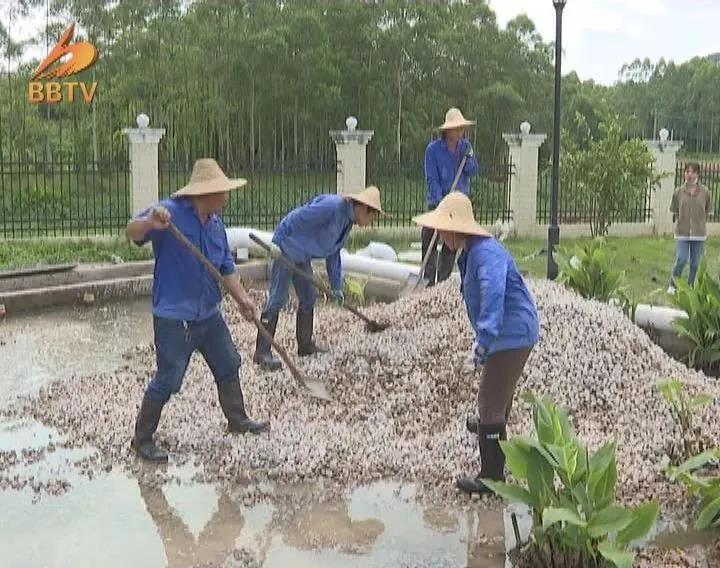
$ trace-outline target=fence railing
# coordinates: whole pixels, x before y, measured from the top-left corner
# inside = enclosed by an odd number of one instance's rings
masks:
[[[593,218],[594,204],[592,196],[580,185],[573,171],[563,171],[560,176],[558,198],[558,223],[563,224],[580,224],[589,223]],[[649,185],[642,194],[624,210],[612,219],[612,223],[644,223],[649,221],[652,215],[651,202],[650,204],[651,191]],[[538,174],[537,217],[537,221],[542,224],[550,224],[552,169],[548,168]]]
[[[290,210],[320,193],[336,193],[337,177],[335,165],[327,166],[308,164],[287,164],[277,167],[257,167],[253,170],[226,171],[227,176],[233,178],[240,177],[248,180],[248,185],[244,188],[230,193],[228,205],[224,209],[222,215],[224,223],[229,226],[243,225],[263,229],[273,228]],[[161,197],[167,197],[186,184],[192,171],[193,162],[159,161],[159,185]]]
[[[709,221],[714,222],[720,221],[720,163],[700,163],[700,182],[707,187],[711,194],[713,206],[712,211],[708,219]],[[679,161],[676,166],[675,179],[675,186],[678,187],[684,183],[684,173],[687,162]]]
[[[375,183],[381,188],[383,208],[389,215],[381,218],[376,222],[379,227],[413,227],[412,218],[427,211],[426,198],[427,187],[423,168],[416,165],[392,165],[378,168],[370,183]],[[479,175],[472,178],[470,196],[477,221],[482,224],[494,224],[498,219],[505,221],[511,217],[510,196],[513,166],[509,161],[498,165],[482,167]]]
[[[126,225],[129,214],[129,163],[127,159],[113,159],[96,161],[82,159],[46,161],[35,157],[18,161],[0,159],[0,238],[18,238],[117,234]]]

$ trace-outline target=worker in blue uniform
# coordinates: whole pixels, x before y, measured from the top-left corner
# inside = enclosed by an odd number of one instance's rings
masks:
[[[344,302],[341,251],[353,225],[369,226],[382,211],[378,187],[371,186],[358,193],[345,195],[327,194],[319,195],[289,213],[276,228],[272,241],[288,259],[305,274],[293,274],[285,263],[276,260],[272,267],[268,298],[261,316],[261,322],[270,335],[274,337],[280,312],[287,302],[290,282],[292,282],[298,297],[298,306],[296,320],[296,334],[299,357],[327,351],[315,343],[313,336],[316,294],[312,279],[313,275],[311,263],[312,259],[325,259],[326,267],[333,300],[340,305]],[[253,361],[266,370],[279,370],[282,363],[272,354],[270,344],[262,334],[258,333]]]
[[[470,178],[478,173],[479,165],[471,144],[466,135],[467,128],[475,124],[474,121],[466,120],[458,108],[452,108],[447,111],[445,121],[439,128],[442,133],[441,137],[431,142],[426,149],[424,164],[426,183],[426,204],[429,211],[435,209],[440,201],[450,192],[455,176],[465,156],[465,162],[458,180],[455,190],[468,195],[470,191]],[[436,241],[422,276],[430,287],[447,279],[452,272],[455,255],[444,243],[439,254],[435,251]],[[424,259],[432,241],[433,231],[424,227],[421,232],[422,258]]]
[[[470,198],[459,192],[453,192],[444,198],[435,210],[417,217],[413,220],[422,227],[438,231],[444,242],[452,252],[462,251],[458,260],[461,282],[460,290],[475,337],[472,353],[475,368],[480,370],[478,400],[478,417],[473,429],[478,433],[481,459],[481,470],[479,476],[459,477],[456,482],[458,488],[467,493],[487,493],[492,492],[480,479],[504,480],[505,458],[499,442],[506,439],[506,426],[515,389],[533,347],[539,340],[539,323],[535,302],[510,254],[491,234],[475,222]]]
[[[151,242],[155,259],[152,293],[152,305],[155,351],[157,369],[146,389],[137,417],[131,447],[144,459],[151,461],[168,461],[168,452],[154,442],[153,436],[158,426],[163,408],[172,395],[179,392],[192,354],[197,350],[202,354],[214,377],[221,409],[228,421],[228,430],[235,433],[259,433],[269,429],[268,421],[254,421],[248,417],[239,378],[241,359],[219,309],[221,291],[218,283],[205,266],[191,254],[168,229],[171,221],[185,237],[201,251],[223,276],[223,283],[237,303],[244,318],[252,322],[256,312],[254,304],[242,288],[235,272],[235,265],[229,249],[225,227],[218,214],[227,203],[229,191],[247,185],[245,179],[228,179],[214,159],[196,160],[189,183],[170,197],[142,211],[128,222],[126,232],[127,238],[139,245]]]

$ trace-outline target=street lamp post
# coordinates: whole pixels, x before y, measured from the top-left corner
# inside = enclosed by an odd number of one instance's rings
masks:
[[[561,102],[561,69],[562,47],[562,14],[567,0],[552,0],[556,11],[555,71],[554,119],[553,128],[553,158],[552,179],[550,224],[548,230],[548,245],[547,278],[553,280],[558,276],[558,267],[553,255],[559,242],[560,231],[558,223],[559,162],[560,158],[560,124]]]

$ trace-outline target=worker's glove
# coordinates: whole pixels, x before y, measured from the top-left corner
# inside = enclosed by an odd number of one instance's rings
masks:
[[[342,290],[333,290],[332,293],[332,300],[336,305],[341,306],[344,304],[344,294]]]
[[[473,345],[472,352],[473,363],[476,369],[482,367],[486,362],[488,357],[486,348],[476,341],[475,341]]]

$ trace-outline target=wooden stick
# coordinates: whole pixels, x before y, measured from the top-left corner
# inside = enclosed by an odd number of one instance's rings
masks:
[[[264,337],[277,352],[290,371],[293,377],[300,386],[308,390],[312,396],[324,400],[332,400],[322,383],[307,380],[296,367],[284,349],[278,344],[275,341],[271,334],[267,331],[257,315],[253,314],[252,321],[260,334]],[[221,286],[227,289],[222,275],[216,267],[208,260],[204,254],[181,233],[174,223],[170,222],[169,227],[170,232],[206,267]]]

